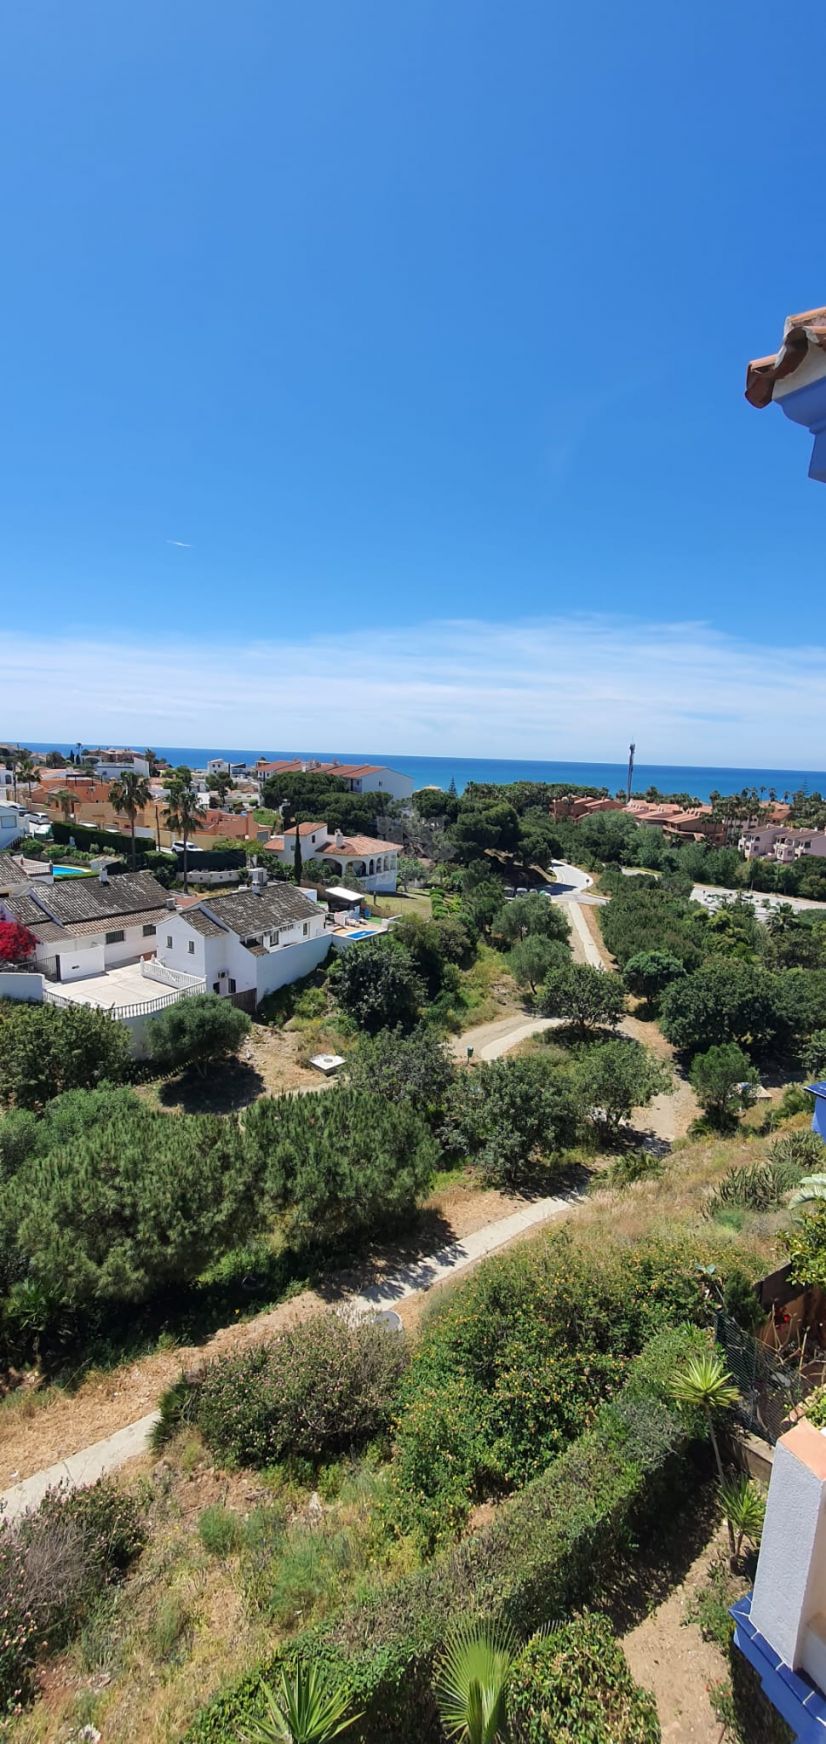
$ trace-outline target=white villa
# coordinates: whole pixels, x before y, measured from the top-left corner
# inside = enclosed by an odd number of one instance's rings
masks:
[[[349,792],[382,794],[392,799],[409,799],[414,789],[412,778],[387,766],[366,763],[348,764],[335,759],[328,761],[306,758],[270,760],[261,759],[255,767],[261,778],[281,774],[319,774],[335,777]]]
[[[292,884],[267,881],[266,872],[254,868],[252,887],[200,901],[182,910],[167,914],[157,932],[157,961],[169,971],[201,978],[207,991],[232,996],[253,1010],[268,994],[310,973],[327,957],[332,939],[325,908]]]
[[[347,836],[337,829],[332,834],[325,823],[308,823],[290,826],[280,835],[272,837],[262,845],[286,864],[292,866],[295,854],[296,826],[300,837],[302,860],[305,864],[312,859],[319,859],[335,869],[341,877],[348,875],[357,878],[366,892],[394,894],[397,885],[399,845],[361,835]]]
[[[39,876],[12,887],[8,894],[0,897],[0,916],[26,926],[36,938],[35,968],[49,980],[70,983],[155,955],[157,926],[169,911],[170,895],[150,872],[124,874],[110,878],[104,869],[97,878]]]

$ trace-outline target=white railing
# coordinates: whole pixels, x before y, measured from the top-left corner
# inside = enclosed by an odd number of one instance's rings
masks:
[[[196,990],[201,992],[205,991],[205,982],[203,978],[173,969],[153,958],[141,958],[141,973],[145,977],[185,992]]]
[[[105,1003],[88,1000],[78,1001],[54,992],[48,985],[44,983],[43,995],[44,1001],[60,1008],[66,1009],[83,1004],[106,1011],[116,1020],[122,1021],[128,1018],[148,1016],[175,1003],[182,998],[203,993],[206,989],[205,981],[192,979],[193,985],[172,990],[166,994],[150,999],[133,1002],[122,1005],[109,1005]]]

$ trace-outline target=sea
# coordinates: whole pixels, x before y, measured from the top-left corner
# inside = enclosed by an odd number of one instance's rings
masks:
[[[619,763],[578,762],[417,756],[378,752],[274,750],[263,745],[253,748],[155,745],[153,751],[173,764],[202,768],[211,757],[253,764],[261,757],[272,759],[300,757],[310,760],[382,764],[412,777],[414,787],[435,786],[447,789],[452,780],[459,794],[471,783],[505,784],[521,780],[607,788],[612,795],[626,787],[627,765]],[[635,764],[633,791],[639,795],[652,786],[666,793],[688,793],[704,803],[714,791],[725,794],[752,788],[782,797],[797,791],[826,793],[826,771],[668,765],[640,763]],[[66,754],[77,747],[71,743],[27,743],[32,751],[59,750]]]

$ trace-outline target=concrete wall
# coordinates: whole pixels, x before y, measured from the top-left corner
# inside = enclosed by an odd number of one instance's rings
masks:
[[[326,958],[330,950],[331,936],[330,932],[324,932],[319,936],[303,940],[254,959],[257,970],[257,998],[258,1002],[279,988],[292,983],[312,973]]]
[[[105,969],[105,949],[102,938],[72,941],[68,946],[57,950],[56,955],[60,982],[68,982],[83,977],[103,974]]]
[[[0,998],[39,1004],[43,999],[43,974],[14,971],[0,971]]]

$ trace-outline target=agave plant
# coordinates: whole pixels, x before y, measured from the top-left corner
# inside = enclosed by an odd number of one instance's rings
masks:
[[[268,1685],[263,1689],[266,1717],[245,1734],[244,1744],[327,1744],[347,1730],[361,1715],[350,1712],[348,1691],[325,1684],[317,1668],[300,1664],[292,1676],[282,1673],[277,1697]]]
[[[434,1681],[435,1694],[443,1726],[449,1738],[460,1744],[494,1744],[503,1736],[507,1683],[516,1650],[516,1638],[508,1628],[483,1625],[468,1620],[453,1633],[437,1663]]]
[[[807,1204],[826,1201],[826,1173],[816,1173],[811,1175],[804,1177],[799,1186],[792,1196],[789,1202],[791,1207]]]
[[[745,1540],[755,1548],[759,1547],[765,1515],[765,1499],[750,1478],[740,1475],[723,1482],[720,1487],[720,1500],[729,1531],[731,1545],[733,1539],[730,1563],[735,1571]]]

